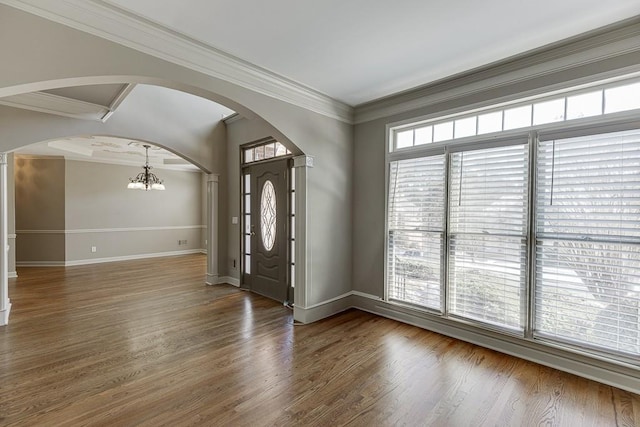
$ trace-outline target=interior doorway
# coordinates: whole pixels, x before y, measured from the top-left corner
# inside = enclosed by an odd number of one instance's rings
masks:
[[[243,225],[242,248],[244,255],[242,262],[242,287],[251,291],[288,305],[293,304],[293,246],[295,241],[292,233],[294,217],[293,202],[295,195],[293,185],[290,152],[276,141],[271,139],[244,146],[242,152],[242,199]]]

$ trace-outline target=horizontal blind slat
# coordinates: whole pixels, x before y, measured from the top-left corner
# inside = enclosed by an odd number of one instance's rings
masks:
[[[445,159],[444,155],[390,162],[388,222],[388,252],[387,269],[388,297],[393,300],[401,301],[413,305],[440,310],[441,265],[444,237]]]
[[[525,251],[528,193],[528,145],[514,145],[514,146],[486,149],[469,152],[454,153],[451,157],[449,211],[450,234],[449,255],[450,312],[458,316],[510,329],[523,330],[521,313],[526,257]]]
[[[536,283],[535,288],[536,334],[570,342],[578,342],[595,347],[636,355],[640,354],[640,334],[639,330],[640,308],[640,131],[634,131],[546,141],[538,143],[536,214]]]

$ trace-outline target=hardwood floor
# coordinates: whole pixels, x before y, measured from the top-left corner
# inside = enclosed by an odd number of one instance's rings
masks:
[[[59,425],[157,426],[161,425],[302,426],[385,426],[389,425],[486,426],[556,425],[561,426],[640,426],[640,396],[380,317],[353,310],[311,325],[293,326],[291,311],[282,305],[228,285],[204,286],[205,257],[193,256],[59,268],[19,268],[19,278],[10,282],[10,295],[13,305],[10,325],[0,329],[0,425],[50,426]]]

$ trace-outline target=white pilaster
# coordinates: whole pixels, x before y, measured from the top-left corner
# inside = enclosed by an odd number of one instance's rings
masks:
[[[219,272],[218,271],[218,230],[219,208],[219,175],[210,173],[207,177],[207,262],[206,285],[214,285],[218,283]]]
[[[7,214],[7,153],[0,153],[0,327],[8,324],[11,305],[8,293],[8,252],[9,248],[8,243]]]
[[[312,213],[307,210],[307,179],[308,169],[313,167],[313,157],[302,155],[293,158],[293,167],[296,168],[295,179],[295,219],[295,268],[294,316],[294,320],[305,323],[305,310],[308,306],[308,296],[311,290],[312,255],[307,240],[307,226],[308,216]]]

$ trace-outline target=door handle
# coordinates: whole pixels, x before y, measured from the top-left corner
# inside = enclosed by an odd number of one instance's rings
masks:
[[[250,234],[252,235],[250,236],[255,236],[255,232],[253,231],[252,230]]]

